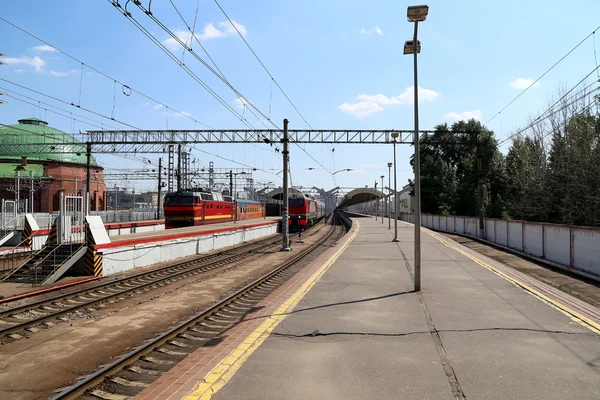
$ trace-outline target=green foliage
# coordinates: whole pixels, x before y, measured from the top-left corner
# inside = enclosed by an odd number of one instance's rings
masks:
[[[421,163],[421,200],[423,212],[437,214],[478,215],[478,185],[479,179],[488,189],[488,200],[483,204],[490,216],[500,217],[504,209],[502,195],[504,184],[503,156],[498,150],[497,142],[492,131],[485,129],[480,122],[473,119],[468,121],[461,121],[449,126],[445,124],[436,126],[433,134],[423,138],[420,145]],[[481,171],[478,171],[477,162],[478,157],[481,161]],[[414,160],[410,160],[414,168]]]
[[[486,129],[477,121],[473,120],[457,122],[451,126],[442,124],[435,127],[435,132],[421,140],[421,212],[446,215],[478,215],[479,194],[478,187],[480,181],[484,188],[483,204],[485,216],[498,218],[593,226],[600,226],[600,116],[589,111],[561,115],[562,121],[553,120],[546,132],[539,128],[532,135],[515,138],[506,156],[500,152],[493,132]],[[478,171],[478,158],[482,167]]]

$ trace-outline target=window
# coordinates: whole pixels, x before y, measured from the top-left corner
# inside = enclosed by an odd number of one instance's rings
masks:
[[[290,198],[288,201],[289,208],[290,207],[299,207],[304,206],[304,203],[305,199],[303,198]]]

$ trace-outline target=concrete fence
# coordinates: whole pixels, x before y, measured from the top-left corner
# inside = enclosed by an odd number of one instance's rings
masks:
[[[512,220],[505,220],[485,218],[484,223],[483,238],[479,233],[477,217],[449,216],[421,214],[422,226],[438,231],[461,234],[481,239],[506,248],[514,250],[552,264],[558,267],[573,271],[596,280],[600,279],[600,228],[583,227]],[[401,213],[400,220],[413,223],[414,219],[412,214]]]

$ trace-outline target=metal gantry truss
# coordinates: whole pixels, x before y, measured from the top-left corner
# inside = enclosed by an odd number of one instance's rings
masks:
[[[19,136],[3,135],[0,139],[0,155],[19,157],[28,154],[48,154],[65,153],[86,154],[86,144],[90,142],[92,154],[134,153],[170,153],[171,146],[177,144],[186,145],[216,143],[264,143],[277,144],[282,142],[284,133],[280,130],[103,130],[85,132],[86,143],[74,141],[66,142],[57,141],[56,138],[40,136],[38,141],[24,144]],[[413,130],[288,130],[290,143],[307,144],[393,144],[392,133],[398,133],[396,144],[413,144]],[[421,130],[420,135],[432,133],[434,131]]]

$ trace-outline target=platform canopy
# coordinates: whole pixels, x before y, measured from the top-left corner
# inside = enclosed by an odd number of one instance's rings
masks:
[[[269,198],[276,200],[283,200],[283,188],[278,188],[268,193],[266,193],[266,197]],[[305,196],[305,193],[297,189],[292,188],[288,188],[288,192],[290,196],[297,195],[303,197]]]
[[[381,199],[387,197],[384,193],[378,190],[371,188],[358,188],[351,191],[344,196],[338,204],[338,207],[346,207],[366,202],[373,201],[377,199]]]

